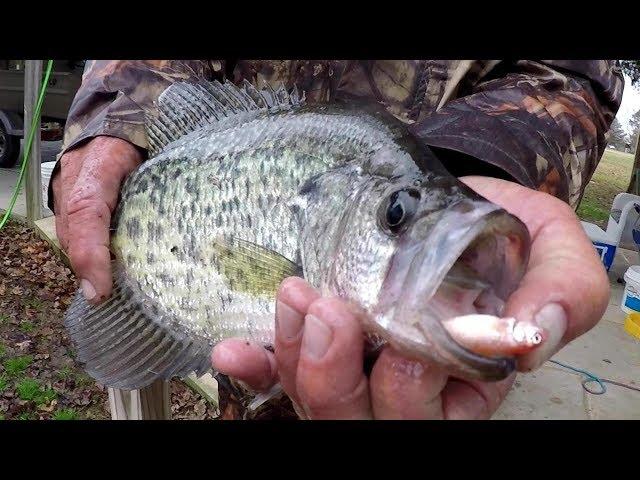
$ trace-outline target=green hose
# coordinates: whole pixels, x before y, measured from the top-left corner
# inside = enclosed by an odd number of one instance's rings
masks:
[[[48,60],[45,74],[42,85],[39,92],[39,96],[33,116],[30,132],[23,150],[23,157],[19,175],[15,188],[8,207],[0,223],[0,230],[4,227],[14,208],[24,177],[30,153],[34,135],[36,131],[40,132],[39,121],[43,102],[53,64],[53,60]]]

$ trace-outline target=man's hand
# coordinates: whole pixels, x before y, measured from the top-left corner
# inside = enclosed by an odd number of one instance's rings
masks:
[[[487,419],[496,411],[511,387],[516,374],[500,382],[465,381],[451,377],[440,366],[406,358],[387,346],[379,356],[368,379],[363,372],[363,336],[360,323],[350,308],[340,300],[323,298],[300,278],[286,279],[279,292],[276,310],[276,332],[275,355],[256,345],[229,339],[216,346],[212,355],[213,366],[220,372],[244,381],[258,390],[278,381],[307,417],[314,419],[337,418]],[[602,316],[608,302],[609,286],[607,277],[591,243],[584,233],[574,212],[560,200],[510,182],[484,177],[468,177],[461,179],[479,193],[519,217],[529,227],[533,242],[528,269],[519,288],[507,302],[505,314],[523,320],[534,319],[547,333],[545,343],[519,360],[518,370],[526,371],[538,367],[567,343],[592,328]]]
[[[63,248],[67,252],[85,297],[93,303],[99,303],[110,296],[112,285],[112,278],[109,245],[111,215],[116,205],[121,184],[125,177],[142,162],[142,153],[130,143],[115,137],[100,136],[93,139],[81,147],[65,153],[61,159],[61,171],[53,179],[54,208],[56,213],[56,225],[57,235]]]

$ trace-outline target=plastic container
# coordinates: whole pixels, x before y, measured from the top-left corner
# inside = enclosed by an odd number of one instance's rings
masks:
[[[52,172],[53,169],[56,163],[55,161],[51,162],[45,162],[41,164],[42,186],[42,197],[43,207],[47,208],[48,204],[48,188]]]
[[[621,303],[621,307],[623,311],[629,314],[632,313],[640,313],[640,265],[633,265],[628,268],[624,275],[624,279],[626,283],[624,292]]]
[[[624,329],[628,334],[634,337],[640,341],[640,314],[636,313],[630,313],[625,320]]]

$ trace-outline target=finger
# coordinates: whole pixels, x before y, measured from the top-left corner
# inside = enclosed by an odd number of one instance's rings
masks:
[[[369,398],[368,383],[363,371],[364,337],[358,320],[341,300],[320,298],[310,306],[304,322],[302,341],[296,379],[296,390],[301,403],[308,417],[312,419],[371,419],[372,415]]]
[[[110,296],[112,278],[110,253],[109,249],[111,213],[116,206],[121,182],[125,176],[137,166],[141,159],[139,152],[129,142],[109,137],[99,137],[91,142],[83,153],[82,163],[76,180],[66,202],[67,208],[68,252],[71,263],[78,278],[84,295],[91,303],[99,303]]]
[[[61,187],[61,172],[58,172],[56,176],[51,181],[53,196],[53,204],[55,212],[55,218],[56,234],[61,247],[66,252],[67,248],[66,233],[66,228],[64,228],[64,210],[62,206],[64,202],[63,195],[63,190]]]
[[[68,252],[68,228],[67,207],[69,191],[71,192],[76,182],[86,147],[69,152],[62,156],[60,163],[60,171],[54,179],[53,188],[54,186],[54,197],[56,213],[56,225],[60,227],[60,231],[57,232],[60,239],[62,248]]]
[[[591,242],[586,235],[574,211],[565,203],[545,193],[536,192],[510,182],[472,177],[465,180],[471,187],[489,199],[496,202],[521,218],[529,228],[533,241],[528,269],[517,291],[512,294],[505,307],[505,315],[514,316],[521,321],[533,320],[545,330],[545,337],[540,346],[520,358],[518,369],[524,371],[536,368],[554,354],[567,343],[592,328],[604,314],[609,299],[609,285],[607,276]]]
[[[370,377],[370,392],[373,411],[376,419],[443,419],[441,392],[445,385],[448,377],[447,373],[436,365],[406,358],[402,356],[391,348],[387,347],[382,352],[375,364]]]
[[[274,384],[277,379],[277,370],[275,356],[260,345],[239,339],[228,339],[216,345],[213,350],[211,359],[214,370],[230,377],[236,378],[255,390],[265,390]]]
[[[442,408],[445,419],[452,420],[472,420],[489,419],[499,407],[510,390],[516,377],[515,373],[500,382],[494,382],[466,381],[450,378],[442,392]]]
[[[608,278],[591,242],[586,235],[577,217],[570,207],[557,199],[546,194],[536,193],[536,205],[541,211],[548,212],[544,221],[533,226],[532,233],[533,241],[528,269],[518,289],[510,297],[505,307],[505,314],[516,317],[520,321],[532,320],[545,331],[543,341],[537,348],[519,358],[518,369],[524,371],[535,369],[552,356],[570,341],[589,330],[600,320],[608,304],[609,292]]]
[[[296,400],[296,375],[303,329],[304,317],[312,303],[319,298],[320,294],[301,278],[291,277],[283,281],[278,292],[276,306],[276,319],[275,352],[279,373],[279,380],[284,390],[292,399]]]

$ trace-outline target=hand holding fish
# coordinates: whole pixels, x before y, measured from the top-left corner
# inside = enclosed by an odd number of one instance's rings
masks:
[[[466,178],[466,186],[444,169],[438,158],[381,105],[358,101],[306,106],[297,91],[207,82],[174,84],[159,96],[157,107],[147,118],[148,160],[136,169],[142,157],[129,143],[99,137],[65,155],[55,194],[60,235],[82,286],[64,318],[69,334],[88,373],[101,384],[123,389],[140,389],[159,379],[203,374],[211,368],[263,390],[278,381],[309,418],[474,418],[490,416],[504,396],[516,370],[533,369],[564,344],[594,326],[607,304],[608,283],[602,268],[573,211],[558,199],[512,183],[488,178]],[[368,378],[364,369],[365,347],[383,347]]]
[[[359,321],[348,305],[336,299],[323,298],[303,280],[294,278],[284,281],[279,293],[276,314],[275,355],[257,345],[229,339],[213,349],[212,361],[217,370],[242,380],[257,389],[265,389],[278,380],[299,408],[299,416],[316,419],[347,419],[362,418],[467,419],[490,418],[505,398],[515,378],[515,373],[500,382],[485,382],[456,379],[435,364],[408,358],[386,346],[377,360],[368,379],[363,372],[363,337]],[[519,356],[518,369],[524,371],[536,368],[569,342],[593,327],[601,317],[608,302],[608,282],[591,244],[584,234],[574,213],[567,205],[551,196],[512,183],[485,177],[469,177],[461,179],[479,193],[520,217],[528,226],[534,240],[528,268],[518,290],[511,295],[503,313],[543,329],[544,343]]]
[[[52,180],[57,235],[62,247],[68,254],[74,270],[89,301],[98,302],[109,297],[112,286],[112,276],[109,246],[111,215],[116,205],[121,184],[124,178],[142,162],[142,154],[133,144],[115,137],[99,136],[80,147],[64,154],[61,159],[61,170]]]

